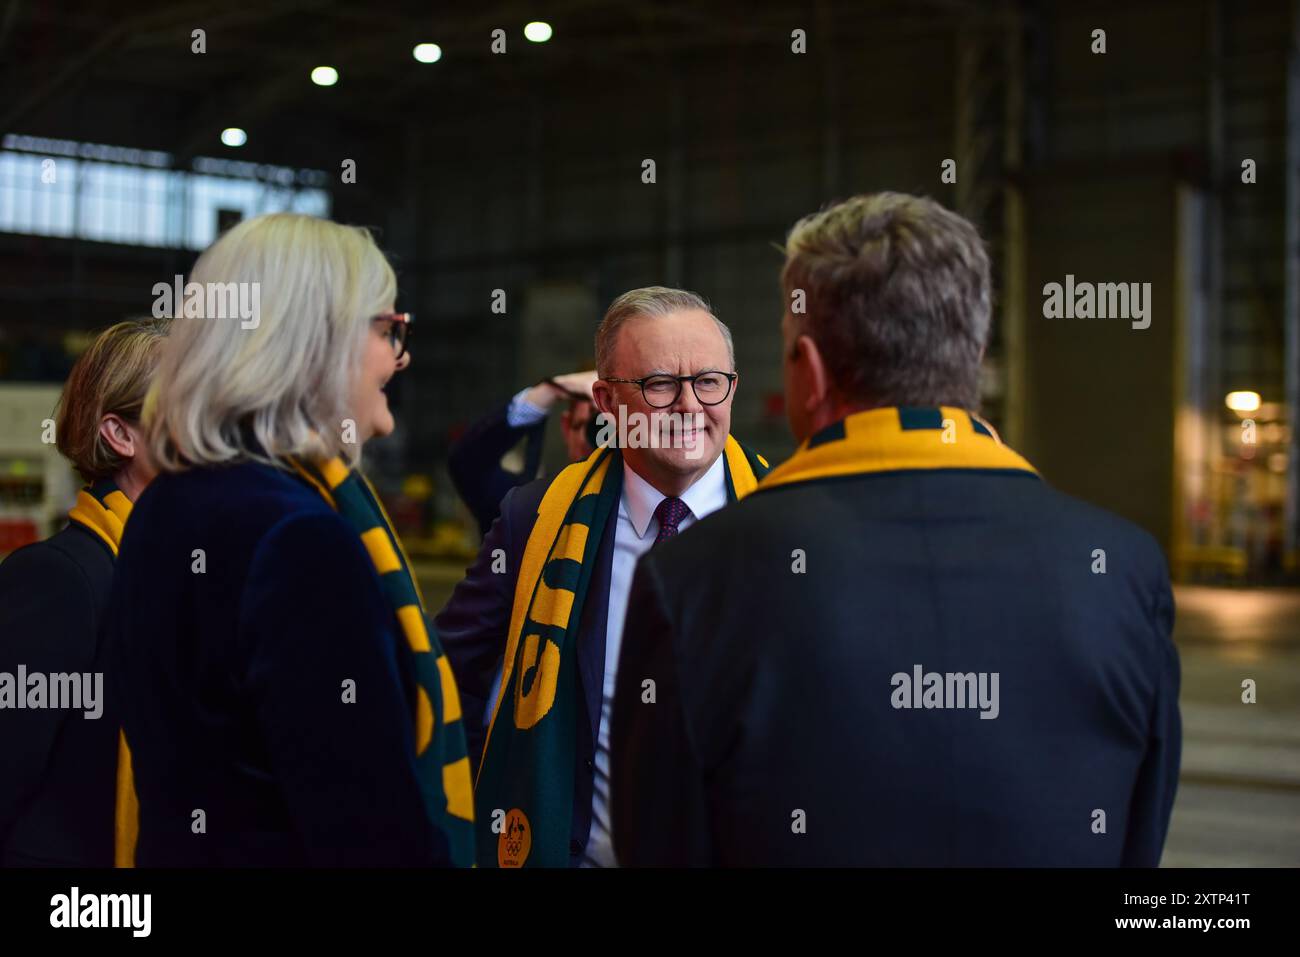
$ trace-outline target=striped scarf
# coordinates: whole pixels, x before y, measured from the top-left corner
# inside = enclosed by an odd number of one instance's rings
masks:
[[[600,447],[587,460],[568,466],[551,482],[539,506],[537,520],[527,540],[518,575],[498,697],[494,707],[477,784],[479,865],[485,867],[566,867],[569,863],[578,708],[576,642],[584,605],[608,517],[622,493],[622,455]],[[753,491],[769,467],[764,459],[728,436],[723,453],[728,500],[733,502]]]
[[[459,696],[450,666],[428,616],[408,559],[374,490],[361,474],[335,458],[315,466],[295,460],[292,465],[358,533],[378,573],[401,630],[414,656],[417,700],[414,709],[416,768],[428,817],[447,836],[454,865],[468,867],[474,863],[474,813],[470,770]]]
[[[69,520],[85,529],[105,542],[115,560],[118,553],[124,527],[132,509],[132,503],[110,479],[103,479],[79,491],[75,505],[69,513]],[[114,824],[114,866],[125,868],[133,867],[138,833],[139,808],[133,781],[130,751],[123,731],[119,730],[118,760]]]
[[[885,407],[854,413],[811,436],[798,448],[792,457],[770,472],[759,485],[759,492],[784,485],[872,473],[923,470],[969,469],[1037,473],[1031,464],[1003,443],[990,425],[975,414],[959,408]]]

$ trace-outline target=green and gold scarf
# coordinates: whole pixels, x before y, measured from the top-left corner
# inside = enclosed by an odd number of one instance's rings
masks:
[[[583,609],[607,520],[622,495],[622,455],[600,447],[587,460],[567,466],[550,484],[538,508],[537,519],[525,546],[515,592],[500,689],[494,708],[476,788],[479,865],[486,867],[565,867],[569,865],[578,702],[576,641]],[[753,491],[769,467],[763,458],[728,436],[723,453],[728,500],[733,502]]]
[[[104,541],[115,559],[118,554],[124,527],[132,509],[132,503],[110,479],[104,479],[80,490],[75,504],[69,513],[69,520],[87,530]],[[130,751],[124,733],[120,729],[115,807],[114,866],[125,868],[133,867],[138,833],[138,803],[133,782]]]
[[[879,472],[966,469],[1037,473],[1033,466],[1002,442],[993,428],[974,413],[958,408],[883,407],[851,414],[808,438],[789,459],[771,471],[759,484],[758,492],[790,484]]]
[[[416,766],[427,815],[447,836],[454,865],[466,867],[474,865],[474,813],[471,776],[459,696],[450,665],[440,645],[406,555],[374,490],[360,473],[336,458],[315,466],[295,461],[292,465],[358,533],[373,562],[405,638],[414,655],[417,696],[414,713]]]

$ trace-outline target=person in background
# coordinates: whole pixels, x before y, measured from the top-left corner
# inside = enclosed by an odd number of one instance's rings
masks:
[[[642,558],[631,590],[613,716],[613,828],[617,857],[623,865],[838,866],[1155,866],[1160,859],[1177,785],[1180,752],[1179,661],[1172,639],[1173,603],[1165,560],[1154,538],[1125,520],[1055,490],[979,416],[979,372],[990,329],[991,265],[975,226],[931,200],[893,192],[852,198],[799,221],[787,240],[782,331],[787,416],[800,447],[746,498]]]
[[[139,803],[138,864],[142,866],[377,866],[470,865],[473,860],[473,802],[458,694],[401,547],[372,489],[357,468],[364,443],[395,429],[384,388],[411,361],[406,345],[411,316],[394,312],[396,275],[367,231],[303,215],[280,213],[249,219],[228,230],[198,258],[189,281],[209,291],[256,283],[258,310],[251,322],[223,317],[176,318],[145,410],[148,439],[160,474],[138,503],[123,542],[106,627]]]
[[[59,400],[55,424],[56,445],[88,485],[79,492],[67,526],[49,538],[15,551],[0,566],[0,673],[16,675],[21,665],[28,675],[103,675],[107,668],[102,628],[123,528],[136,500],[155,474],[139,418],[168,326],[161,320],[123,321],[102,332],[74,364]],[[119,726],[114,708],[108,706],[101,676],[94,718],[89,712],[48,707],[16,709],[12,700],[0,709],[0,866],[110,867],[114,863],[116,783],[119,760]]]
[[[557,402],[567,399],[568,405],[560,419],[569,462],[582,461],[594,450],[593,436],[596,412],[592,403],[591,388],[596,379],[595,370],[559,375],[520,391],[507,403],[472,424],[449,450],[448,467],[454,486],[479,524],[481,533],[485,536],[500,512],[501,501],[511,489],[529,483],[538,476],[547,416]],[[506,469],[500,460],[522,440],[526,441],[523,469],[517,472]]]

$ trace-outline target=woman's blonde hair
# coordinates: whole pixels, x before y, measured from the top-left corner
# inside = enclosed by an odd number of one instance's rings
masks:
[[[204,289],[239,287],[240,301],[258,304],[255,317],[180,318],[180,305],[145,413],[151,448],[159,468],[168,472],[247,459],[282,465],[289,456],[315,460],[337,456],[353,462],[358,446],[345,440],[354,384],[360,369],[371,318],[392,305],[396,295],[396,275],[368,231],[298,214],[278,213],[253,218],[233,227],[199,257],[188,280]]]
[[[104,415],[115,414],[128,422],[137,423],[158,361],[158,347],[167,334],[167,324],[165,320],[143,319],[117,323],[100,334],[73,365],[58,402],[55,429],[57,447],[88,484],[112,477],[129,462],[110,446],[99,431]]]

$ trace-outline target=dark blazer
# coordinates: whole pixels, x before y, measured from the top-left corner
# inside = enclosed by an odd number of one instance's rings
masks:
[[[142,494],[126,527],[106,626],[141,807],[137,863],[143,866],[428,865],[449,862],[446,839],[425,814],[414,763],[414,662],[358,533],[305,482],[280,469],[248,463],[160,476]],[[343,701],[346,681],[354,682],[355,702]]]
[[[1164,558],[1152,537],[1125,521],[1060,493],[1029,473],[927,471],[874,474],[761,490],[648,553],[639,564],[629,601],[611,731],[613,832],[620,863],[635,865],[1156,866],[1169,822],[1180,762],[1179,663],[1170,636],[1174,611]],[[924,671],[999,673],[999,715],[986,720],[974,709],[895,709],[893,674]],[[1106,574],[1093,574],[1095,548],[1105,550]],[[646,678],[655,680],[655,704],[641,703]],[[1105,813],[1105,833],[1094,833],[1096,810]]]
[[[105,689],[102,716],[88,720],[83,710],[0,710],[0,865],[112,867],[118,724]],[[105,542],[80,525],[71,524],[48,539],[15,551],[0,566],[0,671],[15,675],[20,663],[31,673],[103,673],[106,669],[101,627],[114,573],[113,555]]]
[[[509,406],[507,402],[471,425],[450,448],[448,454],[448,469],[453,483],[464,502],[480,525],[481,534],[485,536],[499,514],[502,500],[509,491],[534,480],[540,464],[546,420],[524,428],[509,425],[507,414]],[[520,473],[510,472],[501,466],[500,459],[523,438],[527,440],[524,470]]]
[[[460,688],[471,763],[476,774],[486,735],[485,710],[488,705],[492,684],[504,656],[517,577],[527,539],[537,519],[537,508],[552,479],[541,479],[508,492],[501,504],[501,515],[488,531],[478,556],[434,622]],[[603,535],[579,628],[577,643],[578,684],[582,697],[578,720],[570,864],[580,864],[590,833],[595,751],[602,703],[608,605],[617,509],[612,509]],[[501,575],[492,571],[494,550],[504,549],[507,572]]]

